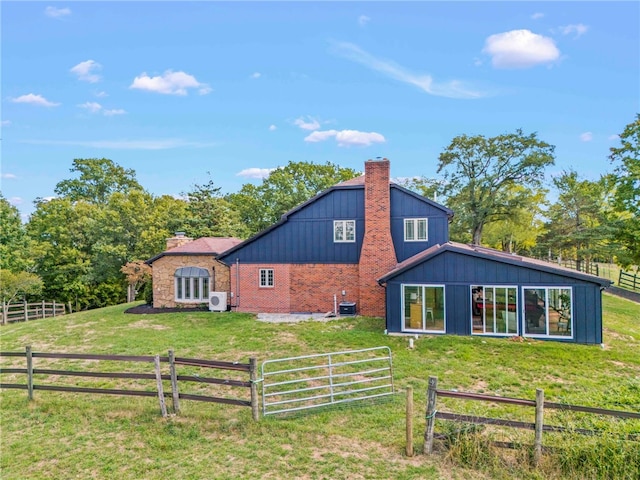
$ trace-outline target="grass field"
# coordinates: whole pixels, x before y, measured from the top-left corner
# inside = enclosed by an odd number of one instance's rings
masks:
[[[21,351],[30,344],[34,351],[144,355],[164,354],[173,348],[178,356],[245,362],[252,356],[261,361],[276,358],[387,345],[392,349],[397,395],[387,401],[329,408],[285,418],[267,417],[253,423],[249,408],[183,401],[181,415],[161,418],[156,399],[35,391],[35,401],[29,402],[25,391],[7,389],[1,393],[1,479],[174,479],[301,478],[305,479],[516,478],[567,478],[566,472],[554,466],[537,470],[522,460],[522,452],[506,451],[498,464],[465,462],[443,451],[432,457],[405,455],[405,387],[412,385],[415,393],[414,442],[417,453],[423,445],[425,395],[429,375],[438,376],[440,388],[533,399],[537,388],[544,388],[546,400],[640,412],[640,305],[604,294],[605,347],[473,337],[429,336],[418,339],[410,350],[407,337],[385,336],[383,319],[360,318],[293,324],[265,324],[246,314],[174,313],[155,315],[124,315],[125,305],[32,322],[13,324],[0,329],[1,351]],[[532,421],[533,410],[445,399],[440,407],[462,412]],[[606,428],[616,433],[640,433],[640,422],[581,415],[564,420],[596,428]],[[568,440],[545,433],[545,445],[562,447]],[[506,432],[518,441],[532,442],[533,432]],[[625,442],[624,451],[640,454],[639,442]],[[601,473],[576,471],[573,478],[597,478]],[[99,387],[118,388],[115,380],[97,380]],[[71,367],[69,361],[53,360],[48,364],[60,368]],[[628,457],[623,454],[619,472],[628,474]],[[15,358],[2,358],[2,367],[21,363]],[[453,428],[440,420],[435,431]],[[3,383],[17,380],[10,375],[3,374]]]

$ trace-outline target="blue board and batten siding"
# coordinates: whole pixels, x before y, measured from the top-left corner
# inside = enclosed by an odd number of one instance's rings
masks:
[[[227,252],[219,258],[229,264],[237,259],[244,263],[337,263],[358,264],[365,230],[364,186],[359,186],[353,187],[335,187],[326,191],[299,207],[287,213],[282,221]],[[392,185],[390,191],[392,237],[398,261],[402,261],[431,246],[448,241],[448,210],[408,190]],[[428,240],[424,242],[404,242],[404,218],[428,218]],[[333,220],[356,220],[356,242],[333,242]]]
[[[398,262],[401,262],[426,249],[433,245],[446,243],[449,239],[449,212],[443,207],[403,188],[392,186],[390,196],[391,233]],[[404,242],[404,220],[410,218],[427,218],[428,228],[427,241]]]
[[[602,282],[573,276],[570,272],[552,271],[537,268],[532,265],[504,263],[496,259],[484,258],[452,251],[444,251],[412,266],[386,281],[387,328],[389,332],[402,332],[402,284],[422,284],[445,285],[446,334],[471,335],[471,285],[514,286],[518,288],[518,306],[524,305],[522,287],[571,287],[573,291],[573,338],[554,338],[554,340],[594,344],[602,343],[602,311],[601,294]],[[523,332],[522,318],[519,314],[519,332]]]

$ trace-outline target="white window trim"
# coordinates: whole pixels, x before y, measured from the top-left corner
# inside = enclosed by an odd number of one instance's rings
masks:
[[[404,332],[437,334],[446,334],[447,328],[446,296],[446,285],[442,284],[401,284],[401,314],[400,318],[401,324],[401,331]],[[441,288],[443,293],[443,311],[444,321],[442,330],[424,329],[417,329],[405,328],[405,292],[404,294],[405,287],[422,287],[423,289],[428,287]],[[426,325],[425,305],[423,302],[423,309],[422,316]],[[423,291],[423,298],[424,296],[424,289]]]
[[[346,219],[348,220],[333,220],[333,239],[334,243],[354,243],[356,240],[356,220]],[[347,227],[347,223],[351,223],[349,222],[353,223],[353,239],[347,239],[346,237]],[[336,225],[342,224],[343,239],[336,239]]]
[[[405,242],[424,242],[428,241],[428,227],[429,225],[428,218],[405,218],[403,225],[403,233]],[[425,238],[423,239],[417,238],[419,229],[418,228],[418,222],[424,219],[425,225]],[[407,223],[413,223],[413,228],[414,234],[416,238],[410,239],[407,238]]]
[[[174,301],[177,303],[205,303],[209,301],[209,287],[211,284],[211,277],[174,277]],[[178,298],[178,282],[180,282],[182,286],[182,295],[184,297],[186,290],[186,282],[189,282],[189,290],[192,294],[192,298],[187,299],[185,298]],[[198,282],[198,298],[193,298],[193,282],[194,278],[198,278],[202,280],[208,279],[206,290],[203,281]]]
[[[517,317],[520,312],[519,304],[518,285],[497,285],[476,283],[469,286],[469,305],[472,306],[473,298],[473,294],[472,287],[492,288],[515,289],[516,291],[516,312],[516,333],[500,332],[474,332],[473,323],[473,310],[471,310],[471,316],[470,320],[471,324],[471,335],[488,336],[500,336],[505,337],[514,336],[518,336],[520,331],[521,317]],[[495,303],[495,296],[494,298],[494,305]]]
[[[522,314],[523,331],[522,336],[532,338],[563,339],[570,340],[574,339],[575,332],[574,311],[574,290],[572,286],[562,285],[523,285],[521,288],[521,293],[523,300],[521,315]],[[569,327],[571,335],[536,334],[526,333],[526,320],[525,313],[526,305],[524,301],[524,289],[545,289],[546,291],[547,299],[549,289],[559,290],[562,289],[566,289],[571,291],[571,315]],[[545,323],[546,331],[550,332],[549,323],[549,315],[548,313],[549,307],[548,300],[545,310]]]
[[[259,268],[258,282],[259,288],[275,288],[275,272],[273,268]],[[265,272],[265,276],[266,284],[263,284],[262,280],[263,276],[263,272]],[[269,286],[269,272],[271,272],[271,283]]]

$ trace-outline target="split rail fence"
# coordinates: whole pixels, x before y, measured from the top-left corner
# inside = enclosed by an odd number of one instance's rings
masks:
[[[26,359],[26,368],[0,368],[0,374],[26,374],[26,383],[0,383],[0,389],[18,389],[27,390],[29,399],[33,400],[34,390],[151,397],[157,397],[159,402],[162,415],[167,416],[165,398],[171,398],[173,402],[173,409],[176,414],[180,412],[180,400],[208,402],[251,407],[254,420],[258,421],[259,403],[256,384],[257,380],[257,363],[255,358],[251,358],[247,364],[242,363],[176,357],[171,349],[166,356],[99,355],[89,354],[32,352],[31,347],[27,346],[25,352],[0,352],[0,357],[21,357]],[[154,373],[128,372],[107,372],[34,368],[34,359],[55,359],[95,361],[149,363],[154,364]],[[34,376],[51,376],[59,380],[65,377],[84,377],[137,380],[150,380],[155,381],[154,389],[117,389],[34,383]],[[199,384],[216,385],[246,389],[250,391],[250,400],[218,396],[184,393],[179,390],[179,382],[195,382]],[[178,374],[177,366],[186,366],[235,372],[239,372],[250,377],[245,380],[206,377],[195,374]],[[169,375],[161,373],[161,363],[169,363]],[[165,393],[163,383],[166,380],[170,381],[171,391]]]
[[[424,436],[424,453],[429,454],[433,453],[434,433],[436,419],[448,420],[473,424],[481,424],[535,430],[534,447],[534,458],[536,462],[540,459],[542,451],[542,432],[569,432],[587,435],[599,435],[600,431],[549,425],[544,425],[544,409],[558,409],[562,410],[612,416],[627,419],[640,419],[640,413],[565,404],[544,401],[544,393],[542,389],[536,389],[536,400],[502,397],[480,394],[437,389],[437,377],[429,377],[429,385],[427,393],[426,428]],[[509,404],[530,407],[535,407],[535,423],[532,423],[443,412],[437,410],[437,397],[446,397],[467,400]],[[513,444],[502,442],[493,442],[500,447],[514,448]],[[627,435],[626,439],[640,442],[640,435]]]
[[[618,286],[624,287],[636,291],[640,291],[640,276],[631,274],[621,271],[619,273]]]
[[[53,302],[37,302],[27,303],[26,301],[19,303],[8,303],[2,302],[1,309],[1,315],[0,320],[2,325],[12,322],[21,321],[26,321],[64,315],[66,313],[64,304]]]

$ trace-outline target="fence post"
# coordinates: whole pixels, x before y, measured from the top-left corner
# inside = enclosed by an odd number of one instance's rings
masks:
[[[28,398],[30,401],[33,400],[33,367],[32,350],[31,346],[26,346],[26,351],[27,373],[27,384]]]
[[[425,437],[424,452],[426,454],[433,454],[433,442],[435,422],[436,408],[437,395],[436,391],[437,387],[437,377],[430,376],[429,379],[427,395],[427,409],[426,414],[427,424],[424,439]]]
[[[257,361],[255,357],[251,357],[249,360],[250,368],[251,398],[251,402],[252,416],[254,421],[259,421],[259,411],[257,385]]]
[[[27,321],[29,320],[28,315],[28,305],[25,299],[24,304],[24,311],[25,321]]]
[[[535,425],[534,455],[534,460],[537,466],[541,458],[542,450],[543,419],[544,411],[544,393],[543,389],[536,389]]]
[[[56,303],[54,299],[53,304],[53,312],[52,316],[55,317],[56,317]]]
[[[2,317],[1,321],[4,326],[7,322],[7,305],[3,299],[2,304]]]
[[[44,300],[42,300],[42,317],[43,319],[46,318],[46,305]]]
[[[175,358],[173,350],[169,350],[168,354],[170,369],[172,392],[173,405],[174,413],[177,414],[180,412],[179,396],[178,383],[175,364]]]
[[[163,417],[167,416],[166,404],[165,404],[163,388],[161,373],[160,366],[160,359],[159,355],[156,355],[154,360],[155,366],[155,371],[157,383],[158,396],[160,405],[161,412]]]
[[[406,454],[408,457],[412,457],[414,453],[413,442],[413,387],[408,385],[406,392]]]

